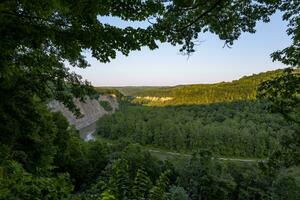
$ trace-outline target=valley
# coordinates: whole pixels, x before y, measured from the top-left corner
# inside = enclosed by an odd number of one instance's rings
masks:
[[[142,145],[147,145],[181,153],[190,152],[198,148],[208,149],[220,157],[253,158],[257,159],[261,158],[265,158],[271,155],[273,151],[280,149],[279,140],[285,135],[292,135],[296,131],[283,117],[278,114],[270,114],[267,109],[269,103],[260,100],[256,100],[256,91],[258,86],[261,82],[277,76],[281,74],[283,70],[276,70],[242,78],[230,83],[222,83],[207,85],[202,84],[159,88],[151,87],[137,87],[113,88],[126,95],[123,99],[119,110],[112,115],[101,118],[97,123],[97,135],[112,140],[125,140],[129,142],[138,143]],[[152,94],[157,99],[149,98]],[[163,102],[161,98],[168,99]],[[145,96],[141,101],[141,95]]]
[[[19,1],[1,0],[0,6],[0,200],[300,200],[300,0],[210,0],[114,0],[110,1],[88,0],[67,1],[59,0]]]
[[[84,116],[78,119],[63,107],[51,107],[56,111],[60,110],[79,131],[80,137],[87,141],[94,140],[98,135],[111,141],[120,140],[156,147],[167,150],[162,152],[172,151],[172,154],[164,154],[166,158],[173,154],[182,153],[190,153],[194,150],[200,148],[208,149],[220,157],[238,159],[243,158],[263,159],[269,156],[275,150],[280,148],[279,141],[284,134],[293,134],[294,130],[285,121],[280,115],[268,114],[267,108],[269,103],[255,100],[256,90],[260,82],[282,74],[282,70],[277,70],[246,77],[230,83],[223,83],[207,85],[192,85],[160,88],[154,87],[100,88],[96,88],[100,94],[98,103],[94,100],[89,100],[85,103],[78,103]],[[100,103],[103,99],[114,109],[107,112]],[[216,97],[202,91],[216,91],[221,95]],[[209,104],[201,102],[196,104],[195,99],[203,99],[210,100]],[[222,94],[231,95],[232,99],[223,98]],[[183,104],[177,105],[178,99],[185,100]],[[145,95],[157,95],[156,100]],[[150,149],[153,155],[159,154],[156,150]],[[83,121],[85,125],[78,126]],[[216,104],[220,99],[224,100]]]
[[[283,172],[271,171],[275,159],[283,159],[287,157],[273,157],[284,148],[282,141],[293,137],[299,129],[297,123],[286,120],[281,114],[269,112],[270,102],[263,99],[256,99],[257,88],[261,82],[280,75],[282,71],[278,70],[242,78],[231,83],[221,83],[209,85],[193,85],[157,88],[158,87],[95,88],[98,94],[82,102],[78,100],[74,101],[83,115],[78,118],[73,114],[62,104],[54,101],[47,105],[52,111],[53,122],[56,128],[57,136],[54,140],[58,150],[54,158],[58,169],[71,175],[75,192],[70,198],[94,200],[94,197],[103,200],[102,196],[107,195],[114,188],[119,188],[118,183],[128,190],[135,191],[138,184],[147,181],[145,195],[153,199],[153,190],[159,187],[160,181],[167,185],[170,190],[166,189],[155,200],[160,200],[162,195],[177,194],[177,190],[186,197],[177,200],[196,200],[198,196],[204,195],[208,199],[256,199],[260,199],[269,194],[274,197],[287,195],[281,194],[282,190],[297,191],[300,185],[297,181],[300,176],[299,167],[292,167]],[[205,195],[198,192],[199,187],[203,189]],[[13,176],[12,181],[17,181],[18,176]],[[54,183],[61,187],[62,182]],[[294,180],[286,184],[287,179]],[[281,187],[284,182],[285,186]]]

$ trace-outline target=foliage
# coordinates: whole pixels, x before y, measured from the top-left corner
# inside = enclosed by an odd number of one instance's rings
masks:
[[[222,166],[213,159],[212,154],[208,151],[202,150],[194,153],[192,158],[191,158],[182,166],[178,166],[179,172],[178,184],[183,187],[186,188],[192,200],[201,199],[230,199],[231,191],[235,188],[235,184],[230,177],[224,177],[222,170]]]
[[[99,16],[113,15],[121,17],[125,20],[142,20],[155,14],[163,8],[161,3],[153,1],[141,2],[132,1],[129,5],[124,2],[114,1],[107,3],[96,1],[80,1],[76,2],[55,0],[51,1],[0,1],[0,92],[1,96],[0,107],[0,118],[2,122],[0,126],[1,154],[5,160],[15,160],[21,163],[26,170],[33,172],[38,168],[47,169],[54,164],[53,160],[56,155],[57,147],[54,142],[57,132],[52,116],[45,106],[50,99],[56,99],[64,103],[72,112],[79,115],[79,109],[74,106],[73,98],[85,99],[86,95],[90,95],[96,93],[92,87],[87,81],[83,81],[80,76],[69,70],[68,66],[84,68],[89,66],[83,54],[85,50],[90,50],[92,56],[103,62],[107,62],[116,56],[116,51],[120,51],[126,55],[133,50],[140,50],[141,46],[147,46],[152,49],[157,47],[153,40],[158,39],[152,28],[144,29],[127,28],[123,29],[101,23],[98,19]],[[80,176],[90,176],[82,172],[83,168],[74,168],[68,164],[75,164],[86,161],[80,153],[88,151],[84,144],[79,144],[80,149],[76,160],[71,156],[59,168],[70,171],[80,183],[83,178]],[[75,153],[75,147],[69,147],[74,149],[70,152]],[[62,161],[67,157],[61,157]]]
[[[280,172],[278,176],[274,182],[274,191],[273,198],[278,199],[296,199],[300,197],[300,171],[299,167],[292,167],[294,168],[284,169]]]
[[[98,94],[103,95],[114,95],[118,98],[122,98],[123,96],[123,94],[116,89],[115,88],[99,87],[94,87],[94,88],[97,92]]]
[[[133,198],[132,189],[134,180],[143,180],[136,176],[138,169],[146,171],[151,182],[157,184],[148,192],[151,197],[161,193],[160,198],[168,197],[169,190],[165,172],[169,172],[168,165],[157,161],[139,148],[130,146],[124,149],[97,142],[85,143],[79,139],[78,133],[71,128],[63,117],[48,110],[46,104],[51,99],[56,99],[64,103],[73,112],[79,116],[79,109],[74,106],[73,98],[79,98],[83,101],[87,95],[95,94],[94,90],[88,82],[69,70],[68,66],[83,68],[90,66],[85,59],[86,52],[101,62],[108,62],[116,57],[118,51],[127,56],[132,50],[141,50],[142,45],[154,49],[158,47],[157,41],[183,45],[182,51],[189,53],[194,51],[193,39],[197,39],[199,33],[210,31],[230,45],[244,32],[254,33],[257,20],[269,21],[269,16],[279,9],[284,13],[284,20],[290,21],[288,33],[293,39],[292,45],[281,52],[273,53],[273,58],[291,65],[299,65],[299,2],[291,0],[283,1],[279,0],[225,1],[221,0],[207,1],[182,1],[172,0],[162,1],[156,0],[138,1],[134,0],[122,1],[117,0],[107,1],[63,1],[59,0],[39,1],[11,1],[5,0],[0,2],[0,92],[1,96],[0,107],[0,170],[0,199],[77,199],[81,196],[73,193],[81,193],[84,199],[106,199]],[[193,199],[205,195],[209,197],[227,197],[234,184],[230,184],[230,177],[224,181],[214,177],[212,172],[205,163],[212,164],[206,157],[202,163],[202,155],[194,162],[203,164],[203,168],[191,161],[187,167],[193,173],[181,173],[182,178],[195,173],[198,182],[193,182],[193,186],[201,185],[199,193],[190,192],[190,188],[184,188]],[[120,18],[125,21],[143,21],[154,17],[154,23],[143,29],[130,27],[120,28],[102,22],[102,16],[111,16]],[[264,198],[266,194],[258,185],[250,191],[242,191],[250,199]],[[287,183],[292,190],[298,188],[291,179],[279,176],[274,188]],[[286,194],[279,189],[274,198],[285,198]],[[262,175],[262,182],[272,183],[274,181],[270,175],[266,180]],[[177,130],[170,127],[169,134]],[[120,133],[131,129],[118,129]],[[265,155],[261,150],[257,155]],[[219,122],[223,120],[222,116],[218,118]],[[253,191],[259,191],[258,197]],[[126,124],[121,128],[127,128]]]
[[[283,73],[283,70],[276,70],[243,77],[238,80],[230,82],[224,82],[213,84],[202,84],[186,85],[182,85],[171,87],[141,87],[115,88],[125,92],[124,94],[131,96],[135,96],[132,102],[142,104],[153,106],[183,105],[206,104],[237,101],[244,100],[252,100],[256,99],[256,91],[259,85],[264,81],[269,80]]]
[[[292,45],[281,51],[276,52],[271,55],[274,60],[278,60],[288,65],[299,66],[300,61],[299,57],[300,53],[300,26],[299,24],[300,2],[292,0],[254,0],[244,1],[240,0],[234,1],[218,0],[208,1],[200,0],[192,1],[168,0],[167,8],[161,17],[155,20],[159,23],[153,25],[159,29],[165,31],[166,41],[174,45],[179,44],[183,44],[181,51],[189,54],[195,51],[195,44],[202,33],[209,32],[218,36],[220,40],[224,41],[224,46],[229,46],[233,45],[234,41],[238,39],[243,32],[256,33],[255,27],[257,21],[270,22],[270,16],[279,10],[283,13],[282,19],[289,22],[287,33],[293,40]]]
[[[171,186],[170,189],[170,200],[188,200],[188,195],[186,191],[185,192],[184,188],[177,186]]]
[[[300,113],[300,76],[298,71],[289,68],[285,70],[284,69],[284,73],[273,80],[268,81],[264,82],[260,85],[259,90],[258,96],[259,98],[268,100],[270,103],[269,110],[274,113],[279,113],[284,116],[286,120],[290,123],[296,123],[296,131],[292,134],[281,138],[281,143],[283,148],[276,152],[274,154],[271,158],[269,164],[276,168],[284,166],[289,167],[295,165],[299,165],[300,163],[299,154],[300,156],[300,136],[299,127],[300,123],[299,119]]]
[[[270,109],[273,112],[278,112],[285,116],[288,120],[292,120],[297,121],[297,114],[299,114],[300,102],[300,75],[299,71],[294,70],[290,68],[285,69],[281,75],[271,80],[262,82],[258,89],[258,98],[266,99],[272,103]]]
[[[103,137],[115,140],[125,138],[132,142],[137,142],[143,145],[150,145],[178,151],[191,151],[198,148],[206,148],[219,155],[225,156],[242,157],[257,157],[264,158],[280,147],[279,143],[280,137],[293,134],[295,126],[286,122],[279,114],[271,114],[266,110],[267,104],[260,102],[251,102],[243,101],[241,102],[226,103],[202,106],[185,106],[161,107],[126,106],[114,114],[100,119],[98,123],[98,134]]]
[[[99,105],[105,109],[105,111],[109,112],[113,110],[112,106],[111,105],[108,101],[100,101],[99,103],[101,104]]]
[[[147,195],[148,197],[148,192],[150,191],[151,185],[152,184],[150,179],[148,176],[146,171],[142,169],[138,169],[136,176],[134,180],[134,184],[132,190],[132,191],[134,198],[142,200],[142,199],[146,199]]]
[[[70,72],[65,65],[65,60],[72,66],[83,68],[88,66],[82,51],[89,50],[92,56],[102,62],[107,62],[116,57],[117,50],[127,56],[132,50],[140,50],[142,46],[147,46],[151,49],[157,48],[157,41],[183,45],[182,51],[194,52],[193,40],[198,38],[201,32],[210,32],[217,35],[227,44],[232,45],[234,41],[238,39],[242,32],[254,33],[257,20],[269,22],[269,16],[280,9],[284,14],[283,20],[289,21],[288,33],[293,39],[293,44],[285,50],[274,54],[274,58],[295,66],[299,63],[299,8],[299,2],[290,0],[286,1],[277,0],[271,1],[246,1],[238,0],[231,3],[222,0],[206,1],[201,0],[180,2],[173,0],[159,1],[155,0],[139,1],[129,1],[123,2],[113,1],[106,3],[95,1],[66,2],[57,0],[58,1],[36,1],[32,2],[24,1],[1,1],[0,12],[1,18],[0,23],[1,41],[1,94],[18,94],[22,90],[32,96],[36,95],[43,100],[50,98],[55,98],[63,102],[73,111],[77,111],[72,102],[73,97],[82,97],[92,92],[89,83],[82,81],[80,76]],[[125,21],[143,21],[150,18],[154,18],[154,22],[144,29],[131,27],[121,28],[102,22],[100,16],[111,16],[118,17]]]
[[[167,200],[167,195],[166,191],[168,190],[169,179],[168,177],[170,173],[170,171],[165,171],[160,175],[158,180],[157,180],[156,184],[150,191],[149,199],[152,200]]]
[[[291,46],[287,47],[284,49],[280,51],[275,52],[270,56],[274,59],[272,60],[277,60],[282,62],[287,65],[291,66],[296,67],[300,66],[300,14],[299,16],[300,10],[300,2],[298,1],[281,1],[281,3],[279,7],[279,10],[283,12],[283,20],[287,21],[289,22],[288,26],[287,33],[292,39],[293,40]]]
[[[101,200],[115,200],[117,199],[113,196],[115,195],[113,195],[108,191],[104,191],[101,195]]]
[[[19,163],[12,161],[6,165],[4,176],[0,177],[0,200],[36,200],[41,199],[50,200],[54,199],[61,200],[71,199],[71,192],[73,188],[72,184],[70,183],[68,175],[63,174],[56,176],[52,176],[48,177],[44,176],[36,176],[26,172]]]
[[[129,187],[129,179],[128,164],[126,160],[125,160],[119,159],[121,160],[116,160],[112,165],[112,173],[109,180],[109,187],[113,189],[112,193],[115,194],[115,195],[117,199],[124,199],[128,196],[129,190],[128,185]]]
[[[53,121],[53,117],[44,104],[37,98],[32,98],[24,94],[24,98],[22,100],[22,107],[28,108],[30,112],[20,112],[21,108],[17,104],[13,103],[13,107],[6,107],[3,111],[0,107],[0,120],[5,123],[0,123],[0,138],[1,142],[0,145],[2,150],[0,154],[2,158],[0,162],[6,160],[15,160],[23,164],[23,166],[26,170],[33,171],[37,168],[48,168],[53,161],[54,156],[56,152],[56,146],[47,144],[53,144],[57,132],[55,128],[56,126]],[[7,98],[8,104],[12,103]]]

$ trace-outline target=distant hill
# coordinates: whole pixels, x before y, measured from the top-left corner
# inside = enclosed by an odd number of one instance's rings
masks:
[[[282,73],[281,69],[273,71],[270,71],[243,77],[238,80],[235,80],[231,82],[224,82],[213,84],[201,84],[185,85],[181,85],[170,87],[147,87],[149,86],[141,87],[112,87],[109,89],[116,89],[126,96],[130,96],[133,98],[133,102],[138,103],[149,105],[159,106],[170,105],[181,105],[204,104],[235,101],[244,100],[251,100],[255,99],[256,95],[256,91],[259,84],[264,81],[270,79],[274,78]]]
[[[123,95],[124,97],[123,93],[118,90],[118,89],[110,87],[95,87],[95,89],[98,94],[105,95],[113,95],[117,97],[117,98],[121,98]]]
[[[96,87],[97,90],[102,91],[102,90],[107,91],[114,91],[116,90],[123,94],[125,96],[133,96],[131,97],[137,96],[141,93],[143,93],[148,91],[157,90],[168,89],[171,87],[149,86],[126,86],[122,87]]]

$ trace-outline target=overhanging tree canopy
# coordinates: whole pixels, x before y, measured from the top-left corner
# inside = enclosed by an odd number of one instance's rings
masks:
[[[255,28],[257,21],[270,22],[270,16],[277,11],[282,11],[284,20],[289,22],[287,33],[293,40],[292,45],[283,50],[273,53],[272,56],[273,60],[281,61],[285,64],[293,66],[300,66],[300,2],[297,0],[214,0],[210,1],[200,0],[174,0],[169,2],[164,13],[161,17],[158,17],[158,23],[154,26],[161,27],[166,37],[167,41],[175,45],[178,44],[183,44],[181,51],[185,51],[189,53],[194,51],[194,45],[193,41],[199,37],[201,37],[200,33],[209,32],[215,34],[228,45],[233,45],[233,42],[238,39],[243,32],[255,33]]]
[[[117,51],[127,55],[134,50],[140,50],[142,46],[147,46],[151,49],[158,48],[157,42],[166,42],[176,45],[181,45],[183,52],[190,53],[194,52],[194,41],[199,38],[201,33],[208,32],[215,34],[228,45],[232,45],[235,40],[244,32],[254,33],[256,22],[260,20],[268,22],[270,16],[278,10],[284,12],[283,19],[289,21],[289,26],[287,32],[293,39],[292,45],[283,50],[272,54],[273,59],[281,61],[286,64],[296,66],[300,65],[300,2],[296,0],[185,0],[82,0],[75,1],[57,0],[42,1],[11,0],[1,0],[0,5],[0,88],[1,98],[0,111],[6,120],[18,119],[10,113],[20,110],[31,112],[29,108],[33,97],[42,101],[54,98],[61,101],[71,110],[78,113],[72,101],[73,97],[82,98],[93,91],[88,82],[82,80],[80,76],[69,71],[65,63],[75,67],[84,68],[88,66],[83,53],[88,51],[101,62],[108,62],[116,57]],[[125,21],[150,21],[149,26],[145,28],[136,28],[130,27],[122,28],[101,22],[101,16],[109,16],[118,17]],[[28,107],[24,106],[28,102]]]
[[[284,12],[283,19],[289,21],[288,34],[293,38],[293,44],[282,51],[278,51],[272,55],[273,59],[282,61],[286,64],[297,66],[300,61],[300,33],[299,29],[300,19],[299,15],[300,9],[300,1],[290,0],[214,0],[210,1],[202,0],[148,0],[144,1],[132,0],[92,0],[70,1],[53,0],[47,1],[16,1],[2,0],[0,4],[0,29],[1,37],[0,41],[1,59],[1,85],[16,80],[16,74],[22,74],[22,76],[29,76],[28,85],[33,93],[39,93],[39,97],[48,97],[52,95],[58,99],[63,101],[68,105],[72,103],[66,98],[66,94],[77,97],[85,95],[81,87],[83,83],[78,75],[69,72],[65,65],[67,61],[73,66],[84,68],[89,66],[82,53],[88,50],[93,56],[102,62],[107,62],[116,57],[116,52],[121,52],[127,56],[131,50],[140,50],[142,46],[147,46],[151,49],[157,48],[157,41],[170,43],[174,45],[182,45],[182,51],[189,53],[193,52],[194,42],[204,32],[210,32],[215,34],[228,45],[232,45],[235,40],[244,32],[254,33],[256,23],[259,19],[267,23],[270,16],[278,10]],[[100,16],[111,16],[118,17],[126,21],[152,21],[147,28],[120,28],[101,22]]]

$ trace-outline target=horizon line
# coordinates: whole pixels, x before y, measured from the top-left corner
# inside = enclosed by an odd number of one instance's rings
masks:
[[[234,79],[230,81],[220,81],[209,83],[185,83],[181,84],[167,85],[114,85],[116,86],[108,85],[96,86],[92,85],[92,86],[97,88],[97,87],[101,88],[106,87],[106,88],[123,87],[172,87],[183,86],[200,85],[211,85],[223,83],[232,83],[233,81],[237,81],[241,79],[241,78],[254,76],[260,74],[279,70],[283,70],[285,68],[280,68],[273,70],[263,71],[258,73],[254,73],[247,75],[240,76],[238,79]]]

